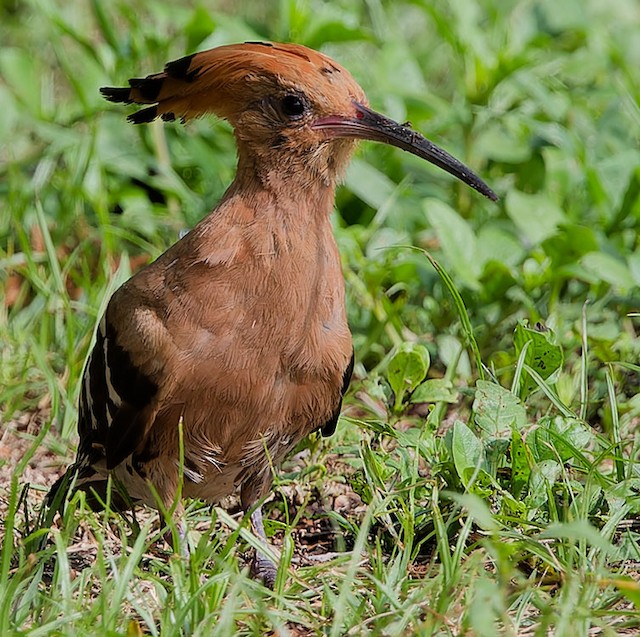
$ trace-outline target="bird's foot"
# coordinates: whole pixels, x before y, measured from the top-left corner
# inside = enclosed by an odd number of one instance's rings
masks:
[[[256,579],[261,580],[266,587],[270,589],[274,589],[277,572],[277,567],[270,559],[263,555],[259,551],[255,551],[254,558],[251,565],[251,575]]]
[[[267,588],[274,589],[277,572],[277,568],[273,561],[256,548],[251,567],[251,573],[254,578],[262,581]],[[256,536],[267,546],[269,545],[264,529],[261,508],[257,507],[253,512],[250,517],[253,529]]]

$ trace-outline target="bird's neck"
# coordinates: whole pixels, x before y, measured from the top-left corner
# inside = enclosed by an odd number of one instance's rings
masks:
[[[276,159],[271,163],[259,161],[252,157],[246,158],[240,155],[236,177],[225,194],[223,201],[242,201],[249,214],[255,213],[257,222],[261,216],[266,220],[273,217],[286,224],[292,229],[298,226],[305,227],[328,224],[334,203],[336,186],[335,179],[320,179],[306,166],[292,166],[284,165]]]

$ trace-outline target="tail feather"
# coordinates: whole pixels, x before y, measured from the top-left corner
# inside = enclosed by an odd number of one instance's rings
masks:
[[[95,511],[104,510],[107,501],[111,510],[118,512],[131,510],[134,504],[132,500],[118,482],[113,480],[113,488],[109,491],[109,480],[102,474],[96,471],[89,465],[76,463],[69,467],[65,473],[52,485],[45,499],[46,506],[51,510],[64,514],[64,507],[67,497],[79,490],[86,494],[86,501],[90,508]]]
[[[47,507],[62,512],[64,503],[73,483],[76,481],[78,471],[78,467],[74,464],[69,466],[63,475],[53,484],[45,498],[45,503]]]

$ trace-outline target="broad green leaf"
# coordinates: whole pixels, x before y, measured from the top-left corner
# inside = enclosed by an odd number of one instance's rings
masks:
[[[613,510],[625,505],[629,505],[633,514],[640,515],[640,478],[631,478],[611,486],[603,493],[611,510]]]
[[[596,547],[607,553],[614,553],[615,549],[605,537],[593,526],[585,519],[567,522],[555,523],[550,524],[540,535],[541,538],[548,538],[567,539],[572,541],[585,540],[592,546]]]
[[[612,154],[607,154],[602,160],[597,163],[596,168],[598,174],[603,188],[607,193],[614,206],[609,206],[613,221],[617,218],[613,216],[615,206],[619,211],[624,201],[629,184],[633,176],[635,170],[640,162],[640,153],[636,147],[629,147],[620,150],[619,152]]]
[[[530,433],[527,439],[531,451],[536,461],[540,462],[548,460],[556,461],[559,459],[559,455],[553,443],[550,439],[549,432],[543,427],[539,427]]]
[[[339,42],[365,40],[371,38],[371,34],[367,30],[360,27],[360,25],[354,26],[350,26],[339,20],[330,20],[322,21],[313,19],[310,26],[314,27],[308,33],[305,39],[305,43],[308,47],[319,49],[328,42]]]
[[[499,529],[499,524],[490,509],[486,501],[477,495],[472,493],[465,493],[451,492],[447,491],[442,494],[465,509],[478,525],[481,528],[488,531],[494,531]]]
[[[526,499],[526,502],[529,508],[538,508],[546,502],[549,494],[549,490],[559,478],[562,468],[560,464],[553,460],[544,460],[534,465],[531,471],[529,482],[529,493]]]
[[[516,353],[519,356],[528,341],[529,345],[524,356],[524,363],[533,369],[545,380],[552,382],[553,376],[561,369],[563,362],[563,350],[557,343],[553,331],[547,328],[533,329],[528,327],[525,322],[520,321],[515,329],[514,342]],[[539,387],[527,372],[523,370],[520,378],[519,393],[522,400],[526,398]]]
[[[576,451],[582,451],[594,442],[594,434],[592,430],[579,420],[562,416],[557,416],[552,418],[544,418],[539,421],[540,426],[533,431],[527,439],[530,444],[530,448],[537,460],[550,459],[566,462],[576,455]]]
[[[629,179],[626,191],[619,209],[615,216],[608,226],[613,229],[622,225],[625,220],[630,216],[635,214],[637,219],[640,212],[640,166],[636,166]]]
[[[620,288],[627,289],[633,287],[635,284],[634,278],[627,264],[611,255],[603,252],[591,252],[581,258],[581,263],[584,268],[598,277],[600,280]]]
[[[346,184],[348,188],[368,205],[375,209],[380,208],[392,195],[397,185],[386,175],[362,160],[356,158],[351,163],[348,169],[346,179]]]
[[[555,202],[545,195],[529,195],[512,189],[507,195],[505,205],[508,214],[520,231],[531,244],[535,245],[540,243],[555,233],[558,226],[566,221],[564,213]]]
[[[395,394],[395,403],[394,407],[396,411],[400,409],[406,392],[411,392],[423,381],[429,369],[430,363],[429,351],[423,345],[405,342],[400,345],[390,359],[387,366],[387,376],[389,383]]]
[[[433,403],[440,402],[455,403],[458,399],[458,393],[454,388],[453,384],[449,379],[429,379],[420,384],[414,391],[409,402],[416,403]]]
[[[496,225],[481,226],[477,233],[477,252],[479,264],[484,268],[488,263],[497,262],[503,265],[514,266],[521,262],[526,254],[522,244],[512,232],[509,232]]]
[[[429,222],[436,232],[440,241],[442,250],[448,262],[463,283],[472,289],[479,289],[478,278],[481,274],[482,266],[477,255],[476,240],[472,227],[456,212],[450,207],[438,200],[432,199],[426,199],[424,206]]]
[[[577,419],[560,416],[555,416],[551,422],[549,430],[554,435],[556,443],[555,443],[561,458],[566,462],[575,456],[577,452],[581,452],[590,447],[596,442],[594,431],[587,425],[583,422]]]
[[[482,444],[476,436],[466,424],[459,420],[454,423],[452,438],[452,452],[454,464],[457,473],[464,486],[468,486],[471,479],[474,474],[479,475],[479,471],[483,465],[484,455]]]
[[[363,384],[363,388],[366,393],[374,399],[379,401],[385,405],[391,398],[389,388],[382,378],[375,376],[364,379]]]
[[[366,257],[372,261],[376,260],[383,263],[387,263],[389,258],[389,253],[388,249],[401,245],[407,245],[411,243],[411,239],[408,234],[386,226],[382,226],[372,235],[367,243],[366,250]]]
[[[487,299],[487,303],[492,301],[503,302],[513,288],[519,284],[514,270],[501,261],[491,260],[486,263],[484,267],[481,279],[482,287],[482,298]]]
[[[379,58],[379,70],[381,74],[381,80],[386,90],[395,95],[420,95],[428,91],[428,86],[425,81],[424,74],[417,61],[405,43],[400,43],[393,45],[384,43]],[[392,118],[399,113],[391,113]],[[403,104],[403,110],[407,107]]]
[[[525,136],[518,131],[510,130],[516,126],[505,126],[504,122],[494,121],[484,126],[474,143],[474,150],[481,155],[498,162],[517,164],[527,161],[531,154],[531,148]]]
[[[592,228],[586,226],[575,224],[563,224],[557,233],[551,236],[544,241],[542,246],[546,254],[550,256],[556,266],[576,263],[583,255],[599,249],[596,234]]]
[[[43,75],[40,70],[39,57],[23,49],[7,47],[0,50],[0,75],[4,84],[8,86],[17,97],[25,111],[34,114],[38,114],[41,108],[42,96],[41,82],[43,81]]]
[[[489,439],[502,438],[509,436],[513,428],[520,429],[527,424],[526,412],[518,397],[508,390],[492,382],[479,380],[476,384],[476,392],[473,406],[475,423],[480,429],[483,436]]]
[[[468,380],[472,378],[472,369],[470,359],[466,349],[459,339],[452,335],[446,334],[441,334],[436,339],[438,357],[448,369],[457,362],[457,365],[454,371],[457,377]]]
[[[197,6],[194,10],[189,21],[185,25],[183,33],[187,40],[187,50],[192,51],[196,49],[204,39],[208,36],[215,30],[216,24],[212,17],[211,12],[205,9],[204,6]]]

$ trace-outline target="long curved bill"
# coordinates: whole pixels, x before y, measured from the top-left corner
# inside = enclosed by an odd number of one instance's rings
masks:
[[[400,148],[426,160],[451,174],[491,200],[497,201],[498,197],[484,181],[466,166],[442,149],[412,129],[380,114],[355,101],[356,117],[331,116],[320,119],[312,124],[312,128],[323,131],[328,137],[346,137],[381,142]]]

